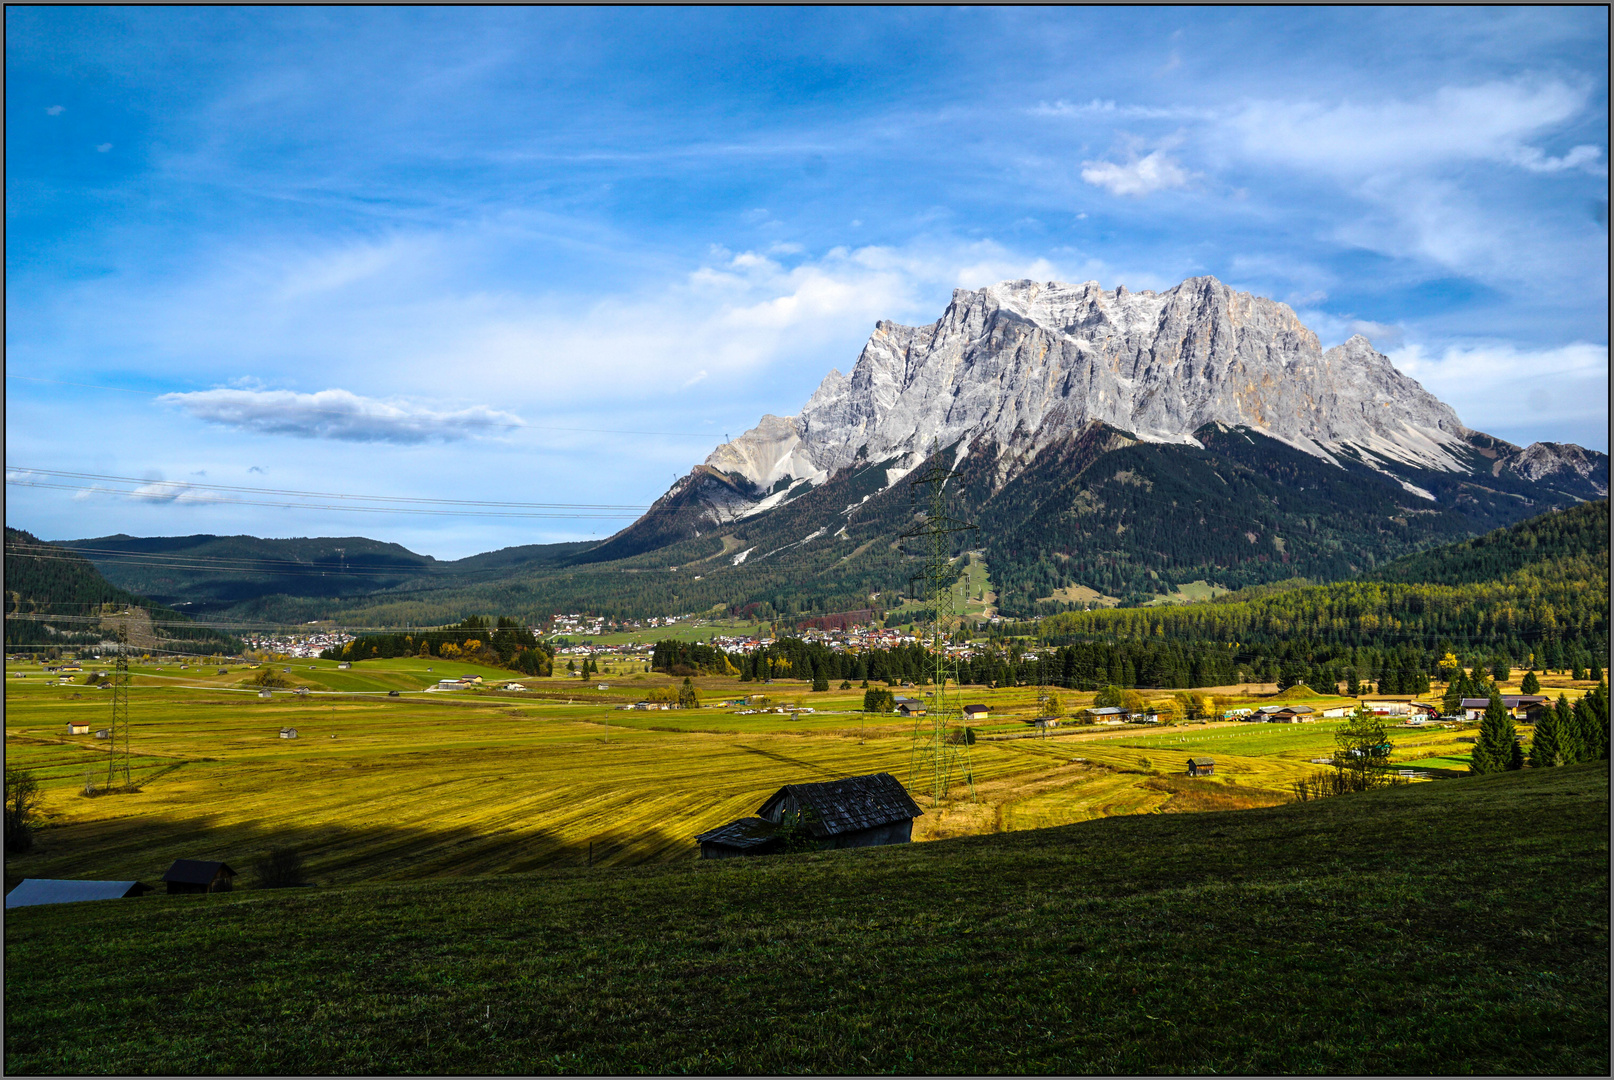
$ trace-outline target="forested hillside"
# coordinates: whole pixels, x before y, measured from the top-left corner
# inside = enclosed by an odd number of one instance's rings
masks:
[[[1363,653],[1398,656],[1392,667],[1412,665],[1431,675],[1444,652],[1453,651],[1467,664],[1526,666],[1566,669],[1607,663],[1609,627],[1608,508],[1606,500],[1491,533],[1479,540],[1441,547],[1385,569],[1388,576],[1439,575],[1447,554],[1454,559],[1453,584],[1400,581],[1355,581],[1290,589],[1251,598],[1235,594],[1210,602],[1183,606],[1066,613],[1042,620],[1041,635],[1055,643],[1110,641],[1225,649],[1248,669],[1265,671],[1304,666],[1311,676],[1330,683],[1348,677],[1349,668],[1366,680],[1381,661]],[[1501,576],[1479,579],[1488,567]]]
[[[35,646],[95,644],[108,636],[99,618],[103,604],[143,609],[151,616],[159,637],[236,652],[243,646],[234,638],[194,624],[187,616],[108,582],[91,563],[73,551],[43,542],[28,532],[7,527],[5,531],[5,644],[8,649]]]
[[[1369,580],[1457,585],[1500,580],[1525,567],[1544,567],[1557,560],[1578,560],[1585,557],[1600,557],[1606,562],[1609,551],[1610,525],[1609,500],[1592,501],[1555,513],[1547,513],[1473,539],[1403,557],[1364,576]]]

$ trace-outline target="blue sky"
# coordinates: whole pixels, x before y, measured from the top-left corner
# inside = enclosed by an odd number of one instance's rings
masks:
[[[1063,10],[93,9],[7,9],[7,466],[161,481],[146,497],[9,485],[7,523],[56,539],[112,534],[370,535],[446,558],[513,544],[605,536],[624,521],[393,515],[242,505],[198,484],[443,499],[646,505],[722,440],[769,413],[793,414],[832,366],[848,371],[876,319],[931,322],[955,289],[1023,276],[1161,289],[1200,273],[1291,304],[1329,345],[1361,331],[1477,428],[1522,444],[1544,438],[1607,450],[1608,22],[1604,9],[1129,9]]]

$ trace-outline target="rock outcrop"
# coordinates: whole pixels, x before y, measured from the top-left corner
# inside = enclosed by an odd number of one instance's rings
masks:
[[[797,417],[766,417],[760,426],[716,450],[705,463],[768,491],[784,479],[817,483],[855,461],[916,463],[932,444],[986,447],[1010,461],[999,480],[1005,482],[1043,447],[1099,422],[1150,442],[1193,444],[1193,433],[1211,422],[1256,430],[1317,456],[1452,471],[1467,469],[1468,432],[1453,410],[1396,369],[1360,335],[1327,351],[1289,307],[1200,276],[1161,293],[1023,280],[956,292],[943,317],[926,327],[879,322],[848,377],[832,370]]]

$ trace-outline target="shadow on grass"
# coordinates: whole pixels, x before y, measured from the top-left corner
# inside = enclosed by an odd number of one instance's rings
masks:
[[[302,858],[308,880],[319,885],[341,885],[367,881],[454,878],[568,867],[619,867],[696,858],[699,852],[692,836],[655,829],[604,828],[588,834],[566,833],[512,822],[511,827],[489,831],[448,825],[433,827],[391,824],[365,825],[338,822],[282,828],[226,821],[219,815],[181,819],[132,814],[114,819],[71,823],[38,830],[32,851],[5,859],[8,876],[157,881],[176,858],[223,861],[239,872],[238,885],[249,883],[248,869],[272,848],[293,848]]]

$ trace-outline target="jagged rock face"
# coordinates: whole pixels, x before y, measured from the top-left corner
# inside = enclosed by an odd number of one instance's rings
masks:
[[[1538,442],[1532,444],[1507,461],[1506,467],[1518,475],[1533,482],[1561,478],[1577,477],[1586,482],[1598,494],[1606,497],[1608,493],[1608,457],[1573,444]]]
[[[922,328],[879,322],[849,377],[832,370],[797,418],[767,417],[759,427],[714,452],[706,463],[766,489],[786,477],[817,482],[855,461],[917,463],[932,443],[992,446],[1006,459],[999,480],[1004,483],[1042,448],[1100,422],[1155,443],[1195,443],[1192,433],[1209,423],[1252,428],[1332,462],[1337,455],[1451,471],[1462,471],[1469,433],[1451,409],[1399,372],[1360,335],[1326,352],[1289,307],[1201,276],[1162,293],[1103,290],[1096,281],[1078,285],[1018,281],[956,292],[941,320]]]

